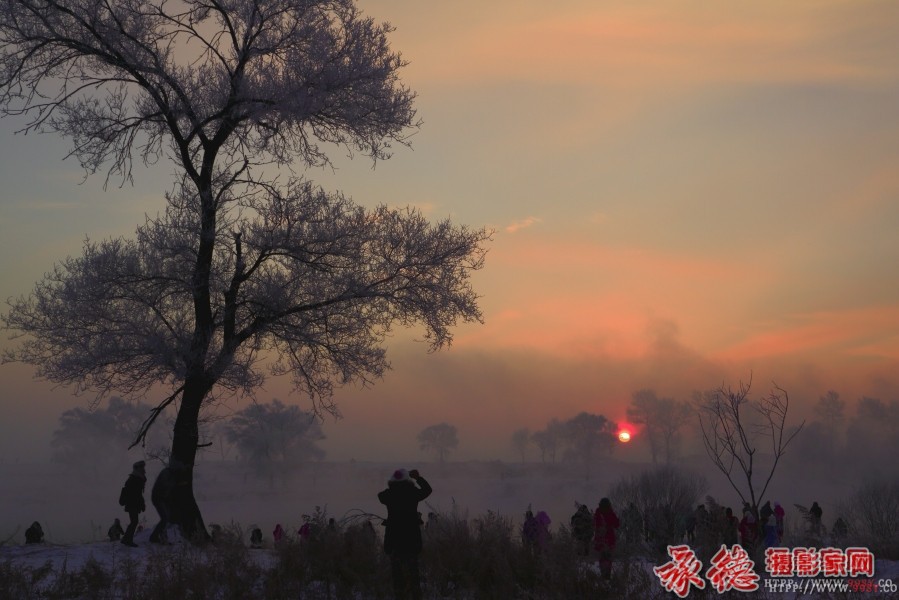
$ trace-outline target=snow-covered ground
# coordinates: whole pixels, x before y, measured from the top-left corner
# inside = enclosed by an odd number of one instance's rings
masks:
[[[283,477],[260,478],[233,462],[206,461],[197,467],[195,489],[207,524],[234,525],[244,533],[258,524],[271,547],[271,531],[278,522],[289,532],[296,532],[304,514],[311,514],[318,505],[339,520],[345,515],[363,513],[381,515],[384,509],[375,498],[396,466],[419,467],[436,491],[421,510],[443,512],[455,510],[474,519],[490,510],[517,520],[528,507],[549,512],[553,529],[567,522],[576,501],[593,504],[617,482],[640,469],[638,464],[608,460],[589,473],[574,465],[554,465],[484,462],[423,465],[400,465],[358,462],[308,464]],[[112,571],[120,564],[153,560],[156,555],[184,550],[178,544],[160,547],[148,543],[147,536],[157,517],[151,505],[142,517],[143,531],[136,536],[137,549],[106,541],[106,530],[116,516],[126,523],[127,519],[115,500],[128,472],[102,476],[72,472],[57,465],[0,464],[0,558],[0,563],[36,570],[50,564],[54,570],[76,571],[92,560]],[[825,509],[825,523],[835,518],[837,495],[822,485],[790,478],[790,485],[781,485],[771,497],[778,497],[787,507],[816,498]],[[899,561],[878,560],[873,581],[899,585]],[[34,520],[40,521],[46,534],[46,543],[24,545],[24,530]],[[733,495],[719,480],[709,476],[709,493],[726,503],[734,504]],[[274,552],[265,549],[249,551],[251,558],[263,567],[275,563]],[[767,597],[787,600],[816,596],[777,591]],[[146,497],[159,465],[150,462]]]
[[[81,570],[90,560],[99,563],[107,572],[114,573],[117,567],[128,561],[138,562],[151,560],[159,555],[175,553],[183,550],[178,543],[166,546],[150,544],[147,538],[149,533],[145,531],[136,536],[137,548],[131,548],[115,542],[96,542],[77,544],[47,544],[9,545],[0,547],[0,564],[9,563],[18,568],[34,570],[51,565],[54,572],[66,571],[71,573]],[[873,580],[880,585],[899,585],[899,561],[877,560]],[[817,594],[813,592],[778,591],[764,594],[765,599],[792,600],[822,598],[832,598],[833,595]],[[267,568],[275,564],[276,559],[272,550],[268,549],[250,550],[249,557],[261,567]],[[899,593],[864,593],[859,597],[882,598],[899,598]],[[644,567],[649,573],[654,565],[644,563]],[[804,580],[793,578],[801,584]],[[661,582],[658,589],[661,593]]]

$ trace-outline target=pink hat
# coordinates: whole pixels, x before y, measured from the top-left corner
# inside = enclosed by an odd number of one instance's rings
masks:
[[[405,469],[400,468],[396,470],[388,481],[388,485],[398,483],[410,481],[409,472]]]

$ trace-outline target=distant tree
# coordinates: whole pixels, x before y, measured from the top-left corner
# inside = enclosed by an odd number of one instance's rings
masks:
[[[642,437],[648,440],[653,463],[658,463],[660,455],[664,460],[664,464],[669,464],[675,459],[679,442],[680,431],[689,420],[693,412],[687,402],[678,402],[671,398],[658,398],[654,390],[645,389],[633,393],[631,404],[627,410],[627,418],[635,424],[644,425]]]
[[[521,428],[513,432],[511,438],[511,444],[513,448],[520,457],[521,462],[525,462],[528,450],[533,443],[531,431],[527,428]]]
[[[705,448],[714,465],[724,474],[743,502],[749,502],[751,506],[757,509],[759,500],[764,497],[780,460],[791,442],[804,426],[804,420],[798,427],[788,428],[786,422],[789,409],[789,394],[775,384],[768,394],[753,402],[749,400],[751,380],[747,383],[740,382],[737,389],[722,386],[697,398],[701,431]],[[756,464],[759,444],[764,444],[763,448],[771,453],[768,465]],[[766,468],[767,476],[761,484],[755,477]]]
[[[235,414],[224,426],[227,438],[237,449],[241,458],[255,467],[259,473],[271,475],[275,472],[308,460],[319,460],[325,457],[325,451],[318,447],[317,443],[325,438],[316,415],[292,405],[284,405],[279,399],[274,399],[270,404],[253,403]]]
[[[92,410],[77,408],[63,412],[59,419],[59,427],[54,431],[51,443],[53,460],[95,476],[107,475],[113,469],[124,467],[135,459],[128,457],[125,449],[140,429],[141,425],[153,407],[139,402],[130,402],[115,396],[109,399],[106,407],[97,406]],[[160,434],[149,439],[149,453],[162,454],[165,441]]]
[[[589,476],[590,469],[599,454],[611,454],[615,444],[616,437],[615,433],[616,425],[603,416],[584,412],[582,412],[564,423],[565,435],[567,442],[565,457],[567,460],[580,461],[585,465],[585,475]]]
[[[883,455],[892,456],[899,454],[899,401],[895,400],[888,402],[872,397],[862,397],[856,402],[855,414],[848,424],[846,432],[846,454],[851,464],[858,465],[873,474],[886,475],[899,475],[899,469],[895,461],[878,461],[871,458]]]
[[[801,436],[798,436],[794,442],[790,457],[790,462],[794,467],[798,466],[806,472],[815,471],[823,475],[828,474],[836,477],[838,472],[834,470],[834,459],[841,457],[839,452],[834,447],[834,442],[827,427],[818,419],[805,424]]]
[[[845,403],[836,391],[830,390],[825,395],[821,396],[815,406],[815,412],[817,416],[823,424],[831,441],[830,448],[837,452],[842,442],[841,431],[845,416]]]
[[[427,221],[418,211],[379,207],[368,210],[291,174],[306,167],[330,165],[329,153],[341,149],[377,160],[389,158],[392,144],[406,144],[419,123],[413,105],[415,94],[398,79],[405,62],[388,44],[389,27],[361,14],[354,0],[232,0],[221,2],[149,0],[93,1],[10,0],[0,4],[0,114],[24,118],[23,132],[52,131],[72,141],[71,153],[89,174],[106,169],[106,176],[131,181],[133,160],[147,164],[168,159],[175,177],[164,208],[137,229],[135,240],[86,241],[81,256],[58,263],[27,296],[12,301],[4,326],[27,336],[3,358],[35,365],[38,377],[101,395],[119,393],[135,398],[166,391],[139,434],[143,436],[167,405],[177,406],[170,457],[188,468],[191,477],[172,509],[188,539],[209,539],[194,493],[193,468],[202,438],[198,423],[204,407],[233,395],[251,396],[267,374],[291,374],[296,390],[309,396],[315,411],[335,412],[333,387],[378,379],[388,367],[383,340],[394,325],[422,324],[432,350],[449,345],[456,322],[482,320],[468,275],[481,267],[489,232]]]
[[[543,430],[537,431],[532,434],[532,440],[540,452],[541,458],[541,462],[546,462],[548,458],[553,463],[556,461],[557,453],[561,450],[565,443],[566,432],[565,427],[559,420],[554,418],[547,425]]]
[[[418,441],[420,445],[420,449],[434,454],[435,458],[441,463],[445,462],[448,455],[458,447],[457,427],[444,422],[439,424],[433,425],[426,428],[421,431],[418,436]]]

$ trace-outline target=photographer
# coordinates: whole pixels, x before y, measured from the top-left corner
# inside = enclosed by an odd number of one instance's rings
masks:
[[[411,598],[417,600],[422,597],[418,560],[422,549],[421,518],[417,504],[432,493],[431,485],[415,470],[397,469],[388,481],[388,487],[378,494],[379,501],[387,507],[388,514],[384,542],[384,551],[390,556],[393,581],[396,598],[400,599]]]

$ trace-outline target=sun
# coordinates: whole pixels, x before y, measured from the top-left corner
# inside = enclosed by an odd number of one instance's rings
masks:
[[[631,435],[629,431],[623,430],[618,434],[618,440],[623,443],[628,443],[631,439]]]

